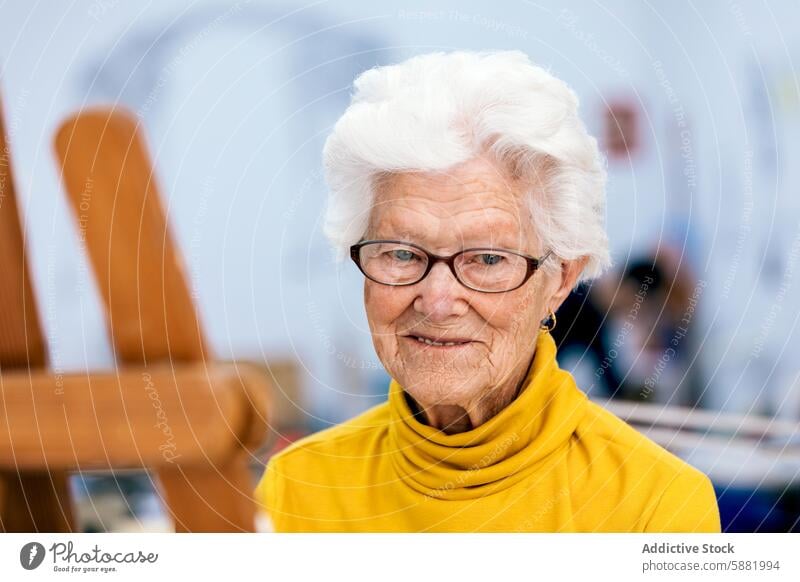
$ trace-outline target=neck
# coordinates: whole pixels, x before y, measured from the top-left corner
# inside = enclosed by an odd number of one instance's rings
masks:
[[[522,390],[532,358],[521,372],[517,372],[507,381],[502,383],[496,388],[480,395],[474,402],[466,402],[462,404],[433,404],[427,405],[414,399],[406,392],[405,397],[418,420],[441,431],[446,434],[455,434],[465,432],[476,428],[496,415],[514,401]]]

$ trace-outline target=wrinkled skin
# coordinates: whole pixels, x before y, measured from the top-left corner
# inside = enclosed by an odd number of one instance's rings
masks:
[[[539,327],[551,309],[555,312],[574,286],[587,258],[565,262],[552,254],[550,269],[541,268],[521,288],[506,293],[490,294],[470,290],[457,281],[445,263],[436,263],[426,278],[413,286],[391,287],[365,279],[365,306],[376,352],[389,373],[403,386],[412,407],[420,411],[425,422],[449,434],[466,431],[482,424],[514,400],[532,360]],[[489,247],[516,250],[538,257],[544,254],[524,200],[536,186],[516,178],[486,154],[442,172],[412,172],[389,174],[378,181],[366,239],[402,239],[418,244],[435,254],[448,255],[469,247]],[[414,335],[445,341],[457,339],[470,341],[454,347],[436,347],[421,343]]]

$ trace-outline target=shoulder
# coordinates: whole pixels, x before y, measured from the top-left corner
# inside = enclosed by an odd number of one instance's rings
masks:
[[[671,477],[686,471],[702,474],[687,463],[652,440],[600,405],[589,400],[585,415],[577,430],[578,436],[597,452],[602,451],[606,454],[616,456],[620,462],[635,463],[643,463]]]
[[[351,419],[298,440],[270,458],[258,488],[263,492],[267,487],[277,490],[279,481],[286,479],[311,483],[330,477],[330,474],[347,475],[341,470],[349,463],[362,463],[365,457],[376,455],[384,445],[389,425],[389,412],[388,403],[382,403]]]
[[[311,455],[322,457],[331,456],[341,459],[358,453],[377,437],[381,437],[388,430],[389,418],[389,410],[388,403],[382,403],[342,423],[307,436],[293,443],[273,457],[274,462],[286,463],[295,458]]]
[[[586,462],[594,466],[595,471],[587,471],[587,481],[591,472],[595,481],[591,486],[604,488],[619,499],[619,508],[627,507],[637,516],[638,528],[647,531],[720,531],[719,516],[715,493],[710,480],[705,474],[639,432],[621,419],[594,402],[588,401],[586,414],[576,431],[576,452]]]
[[[271,457],[255,490],[255,498],[271,516],[274,524],[283,519],[281,508],[291,503],[291,498],[298,496],[320,497],[339,487],[346,487],[351,479],[363,470],[365,457],[373,457],[379,454],[384,446],[389,424],[389,403],[383,403],[343,423],[302,438]]]

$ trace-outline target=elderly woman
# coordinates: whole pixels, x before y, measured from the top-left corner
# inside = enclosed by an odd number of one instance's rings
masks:
[[[391,379],[388,401],[343,424],[302,439],[271,459],[255,493],[277,531],[394,531],[617,532],[719,531],[721,523],[710,479],[590,401],[558,363],[550,330],[556,323],[555,312],[576,284],[596,277],[611,263],[603,224],[605,176],[597,146],[577,116],[577,99],[570,89],[519,52],[457,53],[421,55],[399,64],[368,70],[356,79],[353,100],[326,142],[324,156],[330,192],[325,231],[342,256],[349,255],[364,275],[364,302],[374,346]]]

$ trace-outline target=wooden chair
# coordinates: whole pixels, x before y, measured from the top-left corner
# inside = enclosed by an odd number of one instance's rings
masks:
[[[76,531],[67,478],[69,471],[145,468],[157,475],[157,487],[177,531],[255,531],[256,506],[251,494],[255,484],[248,464],[267,433],[268,386],[264,375],[253,365],[213,362],[161,204],[151,167],[135,117],[113,109],[83,112],[63,123],[54,145],[68,196],[105,306],[108,329],[119,367],[113,372],[60,375],[48,370],[45,345],[26,264],[24,243],[11,177],[11,164],[0,118],[0,299],[0,531]]]

